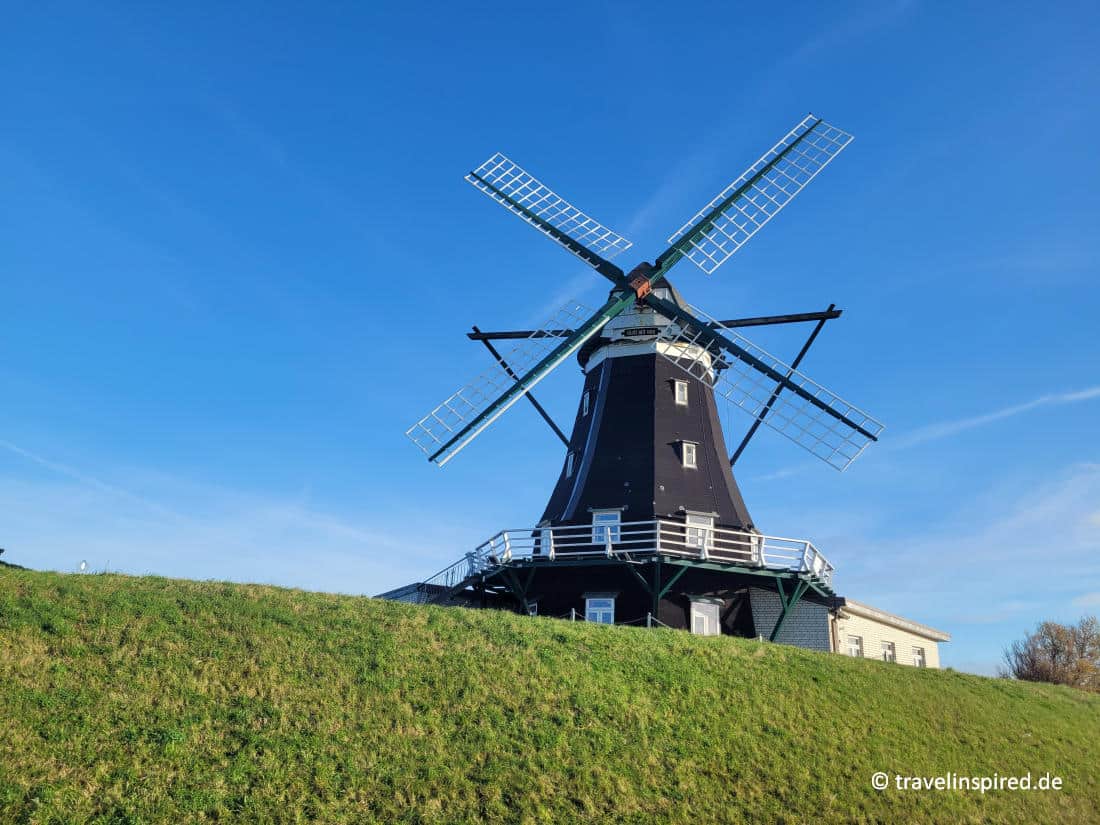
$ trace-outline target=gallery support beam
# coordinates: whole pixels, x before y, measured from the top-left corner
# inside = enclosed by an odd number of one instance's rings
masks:
[[[473,334],[483,335],[476,325],[472,327],[474,332],[469,334],[473,340],[480,340],[485,347],[512,380],[518,380],[519,377],[491,343],[489,339],[484,337],[473,338]],[[567,449],[570,442],[545,409],[535,398],[532,392],[527,392],[526,398],[551,428]]]
[[[742,440],[730,458],[730,465],[733,466],[741,455],[765,418],[773,407],[782,389],[782,385],[778,385]],[[801,349],[793,361],[786,377],[790,378],[801,362],[826,322],[831,317],[835,317],[841,313],[835,310],[835,304],[830,304],[828,310],[823,313]],[[836,315],[832,315],[835,311]]]
[[[789,598],[786,594],[782,579],[777,578],[776,582],[778,595],[782,606],[780,615],[769,637],[769,641],[775,642],[784,624],[797,603],[809,587],[809,582],[802,580],[798,582]]]
[[[736,328],[830,320],[840,317],[843,311],[831,308],[828,311],[752,317],[719,321],[713,327]],[[553,337],[566,337],[574,331],[567,329],[491,331],[480,331],[475,326],[475,331],[466,335],[471,340],[502,340]]]

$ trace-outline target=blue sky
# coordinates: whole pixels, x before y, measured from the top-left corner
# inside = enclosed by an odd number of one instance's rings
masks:
[[[767,533],[810,537],[837,565],[840,592],[952,632],[946,664],[991,673],[1004,645],[1044,618],[1069,620],[1100,609],[1100,259],[1097,130],[1100,126],[1100,15],[1094,4],[1059,3],[1038,15],[1020,5],[898,3],[762,5],[576,4],[446,6],[181,4],[9,6],[0,40],[5,123],[0,134],[0,270],[4,284],[0,368],[0,541],[10,560],[43,569],[94,568],[372,594],[434,571],[496,531],[536,520],[561,465],[561,446],[526,405],[518,406],[441,472],[403,438],[405,427],[486,364],[486,353],[463,337],[471,324],[497,329],[535,324],[567,298],[598,305],[606,282],[462,182],[462,175],[498,149],[509,154],[586,210],[636,242],[620,264],[654,258],[672,231],[810,110],[856,135],[855,142],[800,198],[710,279],[684,263],[672,275],[688,298],[719,318],[842,307],[804,363],[805,372],[886,421],[885,439],[842,475],[764,429],[737,467],[754,519]],[[562,422],[573,412],[580,375],[571,362],[538,393]],[[807,328],[753,331],[756,342],[790,359]],[[728,418],[738,436],[749,421]]]

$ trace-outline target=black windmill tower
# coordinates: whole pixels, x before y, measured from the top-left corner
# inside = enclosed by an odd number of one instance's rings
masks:
[[[852,136],[810,115],[669,238],[670,246],[652,263],[641,263],[626,273],[610,260],[632,244],[577,209],[503,155],[495,155],[466,177],[473,185],[581,259],[612,283],[608,300],[595,312],[571,303],[539,330],[469,333],[493,355],[494,367],[443,402],[406,432],[436,465],[444,465],[511,406],[526,397],[566,446],[562,469],[539,523],[529,530],[502,532],[436,576],[400,591],[409,600],[505,606],[552,615],[581,615],[595,621],[661,623],[706,632],[776,636],[800,598],[825,602],[832,597],[832,568],[809,541],[768,537],[756,528],[731,470],[762,422],[843,471],[883,430],[880,423],[796,370],[826,320],[840,316],[840,310],[718,321],[688,304],[667,279],[671,267],[686,258],[710,275],[784,207],[851,141]],[[574,355],[586,375],[571,434],[566,436],[531,393],[540,380]],[[788,365],[751,343],[736,330],[745,326],[813,322],[813,329],[797,357]],[[739,407],[753,418],[748,432],[729,455],[719,420],[718,400]],[[764,620],[749,603],[752,589],[778,596],[777,618]],[[494,342],[511,341],[511,349],[502,353]]]

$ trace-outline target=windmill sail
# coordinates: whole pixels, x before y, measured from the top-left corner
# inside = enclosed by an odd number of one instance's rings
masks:
[[[504,155],[498,152],[465,177],[475,187],[594,267],[602,270],[609,260],[632,246],[632,242],[587,215],[557,194]],[[615,272],[621,275],[621,271],[614,267]]]
[[[765,413],[763,423],[790,439],[841,472],[856,459],[871,442],[877,440],[884,428],[882,423],[730,329],[693,307],[689,311],[707,323],[697,328],[674,323],[665,327],[658,337],[658,353],[688,373],[711,386],[716,396],[756,418]],[[708,327],[714,329],[749,358],[742,360],[725,352],[719,353],[704,331]],[[778,396],[770,402],[776,387],[775,374],[784,377]]]
[[[579,303],[569,303],[540,329],[518,342],[504,358],[514,375],[499,363],[453,394],[406,431],[406,435],[428,455],[429,460],[443,466],[479,434],[595,334],[613,317],[633,301],[633,294],[624,298],[614,297],[592,315]],[[571,335],[564,342],[543,330],[556,330],[573,327]]]
[[[687,257],[707,274],[711,274],[780,211],[850,143],[854,136],[809,115],[669,238],[672,247],[658,259],[658,263],[668,256]]]

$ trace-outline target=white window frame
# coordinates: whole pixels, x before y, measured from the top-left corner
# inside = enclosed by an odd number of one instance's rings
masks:
[[[582,417],[586,417],[589,413],[590,405],[590,391],[586,390],[583,394],[582,399]]]
[[[927,661],[925,649],[926,648],[914,646],[911,648],[912,654],[913,667],[923,668],[927,667]]]
[[[688,547],[704,551],[709,548],[714,529],[715,517],[688,513],[685,517],[686,531],[686,543]]]
[[[615,608],[615,596],[592,596],[585,599],[585,621],[603,624],[614,624]]]
[[[689,469],[698,469],[697,457],[698,443],[689,441],[681,441],[682,467]]]
[[[538,604],[537,600],[528,602],[527,607],[527,611],[529,616],[538,616]]]
[[[610,539],[613,544],[621,540],[621,526],[622,516],[621,509],[608,509],[592,510],[592,544],[604,545],[608,539],[606,533],[610,533]]]
[[[847,655],[860,658],[864,657],[863,636],[853,635],[847,635]]]
[[[539,549],[541,553],[547,555],[552,559],[555,555],[554,539],[551,525],[544,525],[539,528]]]
[[[889,641],[881,641],[881,659],[886,662],[896,663],[896,647],[894,643]]]
[[[689,629],[692,634],[709,636],[716,635],[721,635],[720,622],[720,605],[714,602],[692,600],[690,604],[689,615]],[[697,630],[697,619],[701,621],[702,630]]]
[[[688,406],[688,382],[680,380],[673,380],[674,392],[674,399],[677,406]]]
[[[569,451],[566,458],[565,475],[566,478],[572,478],[574,471],[574,466],[575,460],[573,451]]]

